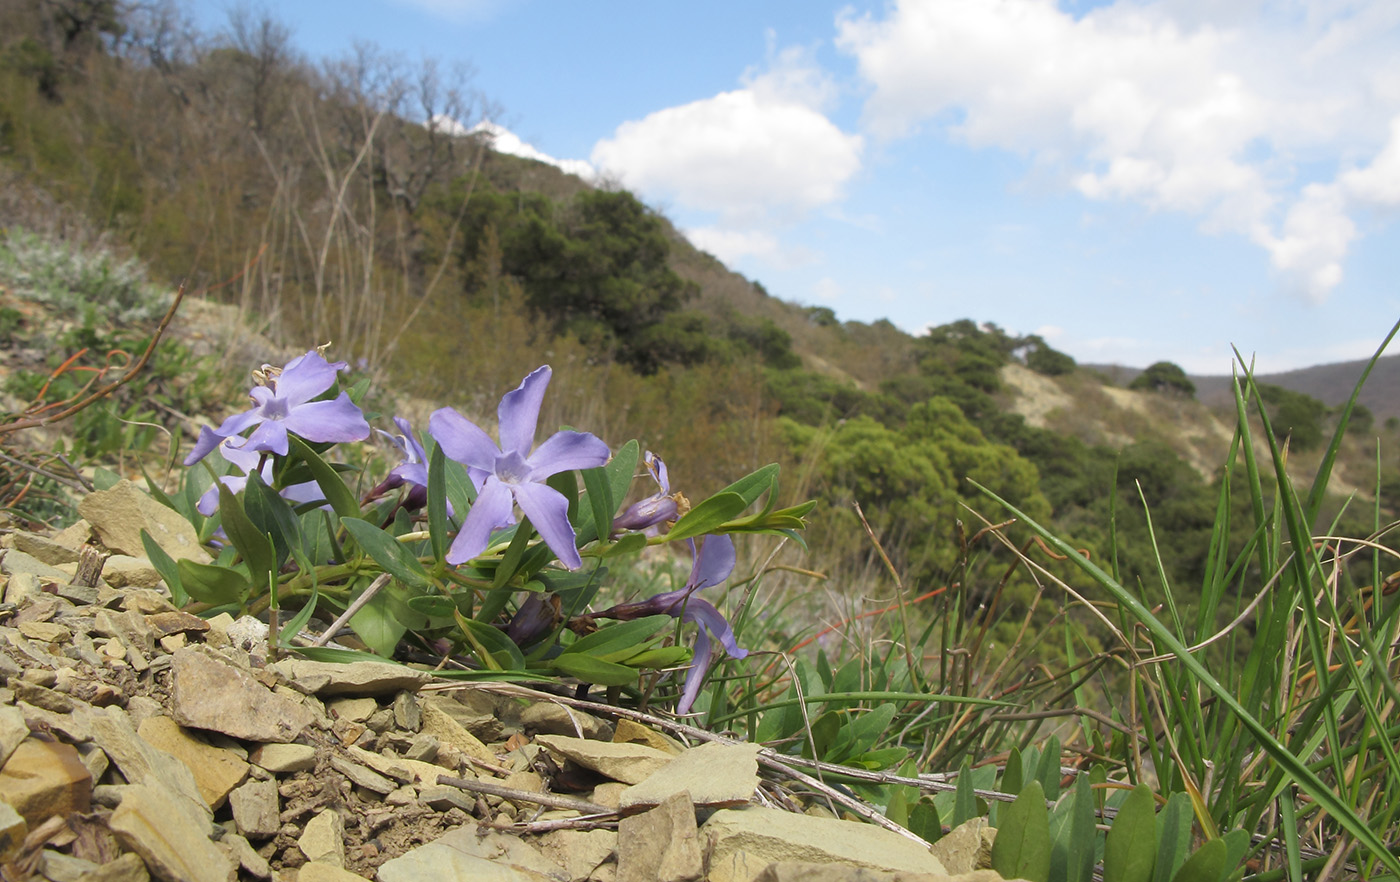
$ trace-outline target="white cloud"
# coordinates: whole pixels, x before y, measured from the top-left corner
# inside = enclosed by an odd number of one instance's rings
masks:
[[[760,231],[727,229],[718,227],[687,228],[684,232],[689,241],[697,247],[712,254],[728,265],[745,257],[773,258],[780,250],[777,238],[769,232]]]
[[[1386,122],[1400,113],[1400,58],[1393,50],[1400,5],[1388,0],[1302,3],[1204,3],[1199,0],[1117,1],[1077,17],[1048,0],[897,0],[880,15],[844,13],[837,21],[837,46],[854,57],[870,91],[864,109],[865,125],[881,138],[910,137],[931,126],[973,146],[1024,152],[1088,198],[1126,200],[1198,216],[1207,230],[1244,233],[1267,250],[1276,268],[1310,299],[1319,303],[1341,281],[1343,260],[1357,231],[1349,216],[1360,200],[1400,206],[1400,129],[1386,130]],[[1341,167],[1368,159],[1371,163],[1328,182],[1315,177],[1318,166]]]
[[[558,159],[541,151],[501,125],[485,120],[468,129],[456,121],[444,118],[437,118],[433,122],[459,134],[484,134],[489,137],[492,148],[498,152],[546,163],[588,181],[592,181],[597,178],[597,172],[591,164],[584,160]]]
[[[834,94],[832,85],[798,50],[781,53],[768,73],[746,75],[744,87],[683,105],[667,108],[619,126],[611,137],[598,142],[591,154],[592,163],[649,197],[671,200],[683,208],[718,213],[727,227],[749,226],[762,218],[793,216],[840,200],[845,185],[861,168],[863,137],[842,132],[821,110]]]
[[[814,300],[824,303],[835,303],[843,296],[844,290],[840,283],[829,277],[824,277],[815,284],[813,291]]]

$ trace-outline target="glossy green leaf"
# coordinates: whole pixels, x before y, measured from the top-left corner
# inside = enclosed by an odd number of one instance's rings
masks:
[[[250,476],[244,491],[243,504],[249,519],[259,531],[271,536],[276,556],[276,567],[280,568],[286,561],[294,548],[300,548],[301,542],[299,519],[289,503],[264,483],[255,471]]]
[[[369,522],[356,518],[342,519],[342,525],[366,553],[388,573],[410,588],[421,591],[433,590],[435,586],[422,565],[404,545],[384,531]]]
[[[978,816],[975,786],[972,778],[970,761],[965,758],[956,781],[956,786],[953,811],[950,821],[950,826],[955,828],[971,818]]]
[[[638,670],[627,666],[598,659],[586,654],[576,653],[564,653],[551,660],[552,666],[562,673],[576,678],[584,682],[604,686],[624,686],[636,683],[639,679]]]
[[[1157,860],[1153,878],[1159,882],[1171,879],[1186,860],[1190,852],[1192,826],[1194,817],[1189,795],[1183,792],[1176,792],[1169,797],[1166,804],[1159,813],[1156,820],[1156,836],[1158,843]]]
[[[239,571],[216,565],[200,563],[186,559],[180,559],[177,563],[180,583],[189,596],[198,601],[217,606],[228,604],[243,604],[248,597],[251,587],[247,577]]]
[[[479,647],[478,654],[483,650],[490,655],[494,663],[490,666],[504,670],[521,669],[525,668],[525,661],[520,650],[512,640],[500,629],[474,619],[459,617],[458,623],[470,637],[474,647]],[[487,663],[484,657],[477,660]]]
[[[1172,882],[1220,882],[1226,868],[1227,845],[1223,839],[1217,838],[1206,842],[1188,859],[1183,864],[1172,878]]]
[[[288,620],[279,632],[278,639],[278,646],[285,648],[292,646],[293,639],[306,626],[316,609],[319,599],[319,591],[317,586],[313,585],[312,592],[295,616]]]
[[[449,528],[447,512],[446,459],[441,447],[429,438],[428,442],[432,444],[429,460],[427,493],[430,542],[434,557],[438,561],[442,561],[445,556],[448,546],[447,536]]]
[[[218,485],[220,518],[226,534],[249,568],[251,584],[261,586],[267,585],[269,574],[276,572],[276,553],[271,537],[254,526],[247,516],[240,501],[222,481]]]
[[[672,617],[665,615],[656,615],[630,621],[620,622],[601,628],[593,633],[579,639],[564,649],[563,654],[583,654],[597,657],[606,656],[621,650],[641,647],[645,641],[672,622]]]
[[[310,470],[315,481],[336,514],[343,519],[359,518],[361,510],[353,493],[336,470],[316,453],[303,441],[294,435],[289,435],[289,450],[302,461]]]
[[[456,597],[437,594],[425,594],[407,598],[408,607],[424,615],[435,618],[451,617],[455,611],[466,613],[462,604],[469,603],[469,598],[466,594],[460,595],[460,600]]]
[[[690,660],[693,653],[689,647],[677,645],[651,648],[626,658],[625,663],[631,667],[645,669],[664,669],[674,667]]]
[[[1001,811],[1002,821],[991,854],[992,868],[1007,879],[1023,879],[1029,882],[1048,882],[1051,862],[1051,846],[1048,813],[1040,780],[1032,780],[1013,802]]]
[[[1052,802],[1059,798],[1062,775],[1060,763],[1061,755],[1061,743],[1058,737],[1051,735],[1046,741],[1043,746],[1039,763],[1037,769],[1037,773],[1047,799]]]
[[[1010,750],[1001,781],[1000,790],[1006,793],[1019,793],[1023,787],[1022,755],[1020,750],[1013,746]]]
[[[778,479],[779,467],[778,463],[771,463],[758,469],[721,490],[720,493],[734,493],[743,498],[745,508],[774,487]]]
[[[155,541],[145,529],[141,529],[140,535],[147,558],[166,584],[170,592],[173,605],[180,608],[188,604],[191,598],[183,586],[179,570],[175,562]]]
[[[1157,832],[1152,791],[1146,784],[1139,784],[1128,796],[1119,809],[1107,834],[1103,858],[1103,882],[1151,882],[1157,860]]]
[[[1078,775],[1073,789],[1064,795],[1056,806],[1051,822],[1052,836],[1052,859],[1051,880],[1064,880],[1068,882],[1091,882],[1095,859],[1096,831],[1094,798],[1087,775]]]
[[[314,661],[342,664],[349,664],[362,661],[373,661],[379,663],[399,664],[392,659],[364,651],[344,649],[335,647],[307,647],[293,646],[288,648],[297,654]]]
[[[675,526],[666,534],[669,540],[678,541],[710,533],[743,511],[749,504],[742,496],[736,493],[722,491],[696,505],[676,522]]]
[[[622,535],[616,542],[604,547],[601,557],[608,558],[640,552],[647,544],[647,538],[643,533],[635,532]]]
[[[610,480],[604,468],[600,467],[581,471],[585,492],[583,499],[586,504],[583,509],[588,512],[587,523],[591,523],[596,529],[594,535],[605,539],[609,532],[616,509]]]
[[[931,799],[922,798],[910,809],[908,829],[931,844],[936,842],[943,836],[941,824],[936,806]]]
[[[403,606],[393,595],[388,585],[384,587],[352,616],[348,623],[357,636],[376,654],[387,658],[392,656],[400,640],[408,629],[408,624],[403,621],[396,606]]]

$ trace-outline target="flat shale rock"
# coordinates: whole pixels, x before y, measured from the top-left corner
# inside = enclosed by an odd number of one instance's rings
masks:
[[[217,809],[223,805],[231,791],[242,782],[248,773],[248,763],[229,751],[215,747],[196,737],[167,716],[153,716],[144,720],[137,728],[138,735],[149,744],[175,757],[191,770],[200,794],[211,809]]]
[[[270,666],[295,686],[309,694],[328,696],[348,695],[355,696],[374,696],[389,695],[404,690],[415,691],[432,680],[430,673],[387,662],[362,661],[346,664],[320,662],[304,659],[286,659]]]
[[[183,801],[163,787],[153,784],[137,784],[123,788],[122,800],[108,821],[109,827],[127,847],[141,857],[152,875],[167,882],[226,882],[234,871],[233,861],[209,839],[211,827],[207,819],[194,817],[182,807]]]
[[[759,782],[757,758],[760,748],[757,744],[729,744],[710,742],[686,751],[637,784],[624,791],[618,807],[625,813],[660,805],[677,793],[686,792],[694,805],[708,807],[732,807],[747,804],[752,798]]]
[[[649,811],[622,819],[618,829],[617,882],[695,882],[703,875],[703,856],[698,842],[695,809],[686,793],[676,794]]]
[[[312,713],[303,705],[276,693],[244,671],[200,647],[191,647],[175,652],[172,667],[171,716],[183,726],[220,732],[234,738],[259,742],[291,742],[315,721]]]
[[[107,549],[121,554],[144,558],[145,552],[140,533],[143,528],[166,553],[176,560],[184,558],[202,562],[210,560],[210,556],[201,545],[191,524],[180,515],[143,492],[132,481],[122,480],[108,490],[90,493],[78,505],[79,512],[90,524]]]
[[[596,741],[566,736],[542,735],[536,737],[536,741],[555,753],[584,767],[617,781],[628,784],[638,784],[673,760],[672,755],[644,745]]]
[[[12,806],[32,829],[55,814],[63,818],[74,812],[86,812],[90,807],[93,782],[76,749],[72,745],[29,738],[22,742],[11,754],[0,773],[0,799]]]

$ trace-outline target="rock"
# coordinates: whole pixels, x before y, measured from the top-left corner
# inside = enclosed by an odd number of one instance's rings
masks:
[[[14,808],[31,827],[36,827],[51,816],[65,817],[74,812],[87,812],[91,805],[92,777],[72,745],[29,738],[20,743],[0,770],[0,799]]]
[[[978,817],[966,821],[939,839],[932,847],[932,852],[951,875],[964,874],[991,867],[991,853],[997,831],[989,826],[988,818]]]
[[[20,623],[17,627],[21,634],[30,639],[46,643],[63,643],[72,639],[72,630],[62,625],[51,622],[28,621]]]
[[[114,588],[135,587],[154,588],[161,584],[161,576],[146,558],[119,554],[108,556],[103,566],[102,579]]]
[[[774,809],[751,806],[746,808],[720,810],[710,817],[701,830],[709,857],[710,882],[750,882],[770,864],[778,861],[812,863],[840,863],[876,870],[947,875],[943,867],[927,847],[898,834],[873,825],[796,814]]]
[[[24,532],[16,532],[6,537],[5,547],[16,549],[50,566],[56,566],[67,563],[76,563],[79,559],[79,549],[61,543],[52,538]]]
[[[703,869],[701,851],[699,847],[694,807],[686,793],[676,793],[651,810],[625,818],[619,824],[617,854],[617,882],[693,882],[701,877]]]
[[[409,747],[404,753],[405,759],[420,761],[424,763],[432,763],[439,751],[440,745],[436,737],[421,733],[412,740]]]
[[[275,693],[244,671],[221,659],[203,647],[193,646],[176,652],[172,666],[171,713],[177,722],[187,727],[214,730],[242,740],[285,743],[294,740],[313,720],[312,714],[304,706]]]
[[[361,787],[381,795],[386,795],[394,790],[397,786],[394,782],[382,775],[339,755],[332,755],[330,759],[330,765],[343,774],[356,786]]]
[[[270,879],[272,875],[271,868],[268,861],[253,849],[247,839],[236,833],[227,833],[218,841],[228,852],[231,858],[246,872],[259,879]]]
[[[366,722],[379,708],[378,703],[374,698],[366,697],[347,697],[333,700],[327,703],[327,708],[335,717],[356,722]]]
[[[442,702],[451,701],[438,696],[432,696],[422,703],[422,733],[435,737],[441,744],[448,744],[463,752],[480,760],[494,764],[496,760],[495,756],[477,737],[473,735],[444,710],[440,706]]]
[[[251,839],[265,839],[276,835],[280,827],[279,806],[279,795],[276,780],[249,780],[232,791],[228,799],[235,824],[240,834]]]
[[[521,721],[527,733],[573,736],[597,740],[613,740],[613,728],[604,721],[585,713],[551,702],[544,701],[529,705],[521,712]]]
[[[18,550],[7,550],[0,558],[0,573],[12,576],[21,575],[32,575],[41,583],[59,583],[66,584],[71,581],[71,575],[30,555]],[[11,598],[7,587],[6,602],[18,602],[18,598]]]
[[[820,864],[785,861],[771,864],[756,877],[753,882],[1004,882],[1001,876],[990,870],[979,871],[971,874],[952,876],[940,874],[880,871],[840,864]]]
[[[43,877],[52,882],[149,882],[150,875],[143,861],[134,853],[124,853],[112,860],[99,864],[59,852],[45,851],[40,871]]]
[[[196,738],[167,716],[152,716],[141,722],[137,730],[139,736],[153,746],[173,756],[191,770],[200,793],[211,809],[216,810],[223,805],[230,791],[247,777],[249,764],[229,752],[212,746]]]
[[[296,882],[363,882],[363,877],[345,870],[323,862],[311,862],[302,866],[297,873]]]
[[[401,783],[417,783],[434,784],[438,776],[447,772],[443,768],[428,762],[423,762],[405,758],[391,758],[356,746],[352,746],[347,749],[349,756],[378,773]]]
[[[455,807],[467,812],[473,812],[475,808],[475,801],[473,797],[459,788],[448,785],[429,784],[421,789],[418,798],[420,802],[438,811],[446,811],[451,808]]]
[[[134,610],[117,611],[102,609],[97,611],[94,620],[95,633],[108,637],[118,637],[126,647],[134,649],[148,656],[154,651],[156,634],[144,615]]]
[[[17,708],[11,705],[0,706],[0,768],[4,765],[10,755],[29,735],[29,730],[22,712]]]
[[[536,737],[536,742],[543,745],[556,754],[614,780],[629,784],[638,784],[673,760],[671,755],[644,745],[596,741],[565,736],[543,735]]]
[[[692,803],[697,806],[714,807],[730,807],[748,804],[759,783],[757,757],[761,747],[756,744],[730,744],[710,742],[689,750],[677,757],[641,782],[625,790],[618,806],[623,813],[659,805],[676,793],[687,792]]]
[[[0,800],[0,864],[9,862],[22,845],[28,833],[28,825],[24,817],[7,801]]]
[[[27,599],[42,595],[42,582],[37,575],[30,573],[16,573],[8,576],[3,593],[4,602],[17,605]]]
[[[140,738],[126,713],[116,706],[102,709],[91,709],[82,715],[91,730],[93,739],[115,765],[130,785],[159,784],[163,791],[184,804],[191,818],[201,818],[207,823],[211,815],[209,807],[201,795],[192,773],[183,763]]]
[[[623,718],[617,722],[612,740],[619,743],[628,743],[643,744],[673,755],[679,755],[688,748],[669,736],[629,719]]]
[[[542,852],[564,868],[569,882],[584,882],[592,876],[598,867],[614,857],[618,842],[618,835],[614,830],[560,830],[549,833],[542,837],[540,843]]]
[[[288,774],[300,771],[308,771],[315,767],[317,752],[314,747],[302,744],[290,744],[271,743],[261,745],[250,754],[249,761],[274,774]]]
[[[177,634],[201,634],[209,631],[209,623],[199,617],[183,611],[175,610],[146,613],[146,620],[158,638],[170,636]]]
[[[211,557],[200,544],[193,527],[183,516],[158,502],[128,480],[122,480],[108,490],[89,493],[78,505],[79,512],[90,524],[106,548],[116,553],[144,558],[145,552],[140,533],[144,529],[171,558],[207,562]]]
[[[297,840],[297,845],[309,861],[325,863],[337,867],[343,868],[345,863],[345,853],[344,846],[345,830],[343,818],[335,809],[326,809],[316,814],[306,825],[302,834]]]
[[[433,679],[430,673],[387,662],[362,661],[349,664],[338,664],[299,659],[286,659],[270,666],[304,692],[326,696],[344,695],[365,696],[381,696],[404,690],[416,691]]]
[[[137,784],[125,787],[121,802],[109,819],[109,827],[126,847],[140,856],[153,875],[167,882],[226,882],[234,870],[234,862],[209,839],[210,825],[206,817],[192,814],[183,805],[183,800],[159,784]]]
[[[514,836],[492,831],[480,836],[474,824],[450,832],[431,843],[415,849],[382,865],[376,876],[379,882],[417,882],[428,879],[497,880],[523,880],[556,882],[562,872],[557,865],[531,846]]]
[[[421,729],[422,723],[421,709],[415,696],[412,692],[406,690],[398,692],[395,697],[392,708],[395,725],[400,729],[407,732],[417,733]]]

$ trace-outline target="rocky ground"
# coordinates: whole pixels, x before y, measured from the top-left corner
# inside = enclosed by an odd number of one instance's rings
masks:
[[[126,482],[84,500],[83,521],[54,536],[6,530],[0,560],[0,874],[6,880],[301,880],[558,880],[562,882],[728,880],[996,880],[987,863],[993,832],[973,821],[933,846],[873,823],[847,819],[863,807],[761,749],[640,713],[510,685],[453,683],[408,666],[370,661],[342,665],[269,655],[266,623],[221,615],[207,620],[176,609],[143,554],[138,532],[144,528],[174,556],[200,553],[186,523]]]

